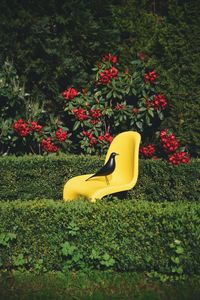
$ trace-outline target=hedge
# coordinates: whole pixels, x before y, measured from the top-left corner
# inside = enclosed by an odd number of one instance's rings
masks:
[[[7,200],[23,199],[23,200],[44,198],[57,200],[62,198],[63,187],[66,181],[70,178],[77,175],[93,172],[103,165],[103,158],[92,156],[63,155],[57,156],[52,156],[33,156],[15,157],[13,156],[0,158],[0,200]],[[141,199],[151,201],[175,201],[180,200],[195,201],[199,200],[199,195],[200,189],[199,185],[200,171],[200,160],[193,160],[188,164],[175,167],[170,166],[167,162],[158,160],[140,160],[139,165],[139,177],[136,185],[130,192],[116,195],[119,197],[131,199]]]
[[[138,271],[171,275],[200,274],[200,241],[199,237],[200,229],[200,202],[189,203],[185,201],[176,203],[152,203],[144,201],[123,201],[119,200],[107,201],[100,201],[94,204],[81,200],[67,203],[50,200],[16,201],[10,202],[2,202],[0,206],[0,245],[1,269],[25,269],[35,271],[63,270],[64,271],[89,268],[98,269],[112,269],[120,271]]]

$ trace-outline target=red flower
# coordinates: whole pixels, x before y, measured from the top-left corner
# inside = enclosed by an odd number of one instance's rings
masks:
[[[26,123],[20,118],[19,120],[14,122],[13,125],[13,130],[19,135],[23,137],[25,137],[29,135],[30,129],[27,125],[27,123]]]
[[[60,142],[62,142],[66,140],[67,138],[67,132],[62,130],[62,128],[59,128],[55,133],[56,139]]]
[[[101,135],[97,138],[101,141],[107,141],[105,142],[111,143],[113,139],[113,137],[109,134],[111,133],[107,132],[103,135]]]
[[[89,131],[83,131],[83,135],[87,137],[89,140],[89,145],[92,146],[96,145],[97,141],[98,140],[94,139],[92,133]]]
[[[190,159],[189,155],[185,152],[177,152],[175,153],[168,158],[168,162],[173,165],[179,165],[181,163],[188,163]]]
[[[101,110],[99,109],[91,109],[89,112],[90,116],[94,119],[97,119],[101,117],[102,115]]]
[[[78,94],[77,90],[73,88],[69,88],[65,90],[62,94],[63,97],[67,100],[71,100],[77,96]]]
[[[105,61],[110,61],[111,63],[116,64],[117,62],[117,56],[113,55],[112,55],[109,53],[105,55],[102,60]]]
[[[106,74],[105,70],[104,72],[102,72],[98,75],[100,75],[100,79],[99,80],[101,84],[106,85],[110,82],[110,77]]]
[[[105,140],[109,142],[110,144],[112,142],[113,138],[110,134],[109,132],[106,132],[104,136]]]
[[[146,146],[141,146],[139,150],[139,153],[145,158],[149,158],[153,156],[155,152],[155,147],[151,144],[150,144]]]
[[[149,83],[147,82],[152,83],[154,83],[158,76],[155,70],[151,71],[148,71],[148,72],[144,74],[144,79],[145,83]]]
[[[101,141],[104,141],[105,139],[106,138],[102,135],[101,135],[97,138]]]
[[[161,139],[164,137],[166,137],[167,133],[167,129],[160,131],[160,134],[159,135]]]
[[[170,153],[174,152],[178,149],[179,145],[179,141],[178,141],[173,133],[170,133],[166,130],[164,130],[160,132],[160,134],[161,144],[163,148],[166,153]]]
[[[28,122],[29,126],[30,125],[29,129],[32,131],[41,132],[41,131],[43,127],[40,125],[35,121],[31,122]]]
[[[118,70],[114,67],[111,67],[109,70],[109,74],[110,78],[116,78],[118,74]]]
[[[112,78],[116,78],[118,74],[118,70],[114,67],[109,68],[111,69],[107,69],[102,72],[100,72],[100,78],[99,80],[101,84],[106,85],[109,83]]]
[[[46,138],[48,139],[42,139],[41,144],[42,149],[47,152],[52,152],[52,153],[60,151],[59,150],[59,148],[52,142],[50,137]]]
[[[88,119],[88,114],[87,116],[86,110],[80,108],[78,109],[73,109],[72,111],[75,116],[79,121],[83,121],[87,119]]]
[[[167,101],[164,95],[162,94],[158,94],[153,97],[152,105],[154,108],[155,109],[165,109],[167,106]]]
[[[115,107],[116,110],[124,110],[125,106],[122,104],[117,103],[117,105]]]

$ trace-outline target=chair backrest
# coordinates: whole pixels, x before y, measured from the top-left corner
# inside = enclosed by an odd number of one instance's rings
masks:
[[[116,167],[114,171],[108,178],[111,184],[127,184],[131,187],[135,185],[138,177],[138,166],[139,152],[139,148],[141,137],[139,133],[132,131],[127,131],[119,134],[114,138],[108,150],[106,157],[105,162],[108,160],[111,153],[114,152],[118,153],[119,155],[115,157],[116,163]]]

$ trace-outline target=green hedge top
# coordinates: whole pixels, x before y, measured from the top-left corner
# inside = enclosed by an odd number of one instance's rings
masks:
[[[91,173],[97,170],[103,163],[103,158],[92,156],[63,155],[57,156],[42,156],[4,157],[0,158],[0,200],[31,199],[45,198],[50,199],[62,199],[63,188],[66,181],[71,177],[87,173]],[[199,186],[200,170],[200,160],[193,160],[188,164],[175,167],[170,166],[166,162],[158,160],[139,160],[139,177],[136,185],[129,193],[122,194],[123,198],[142,199],[152,201],[166,201],[185,200],[192,201],[199,200],[200,184]]]

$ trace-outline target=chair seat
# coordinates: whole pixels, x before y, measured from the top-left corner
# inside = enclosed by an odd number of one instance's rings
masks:
[[[110,194],[128,190],[132,189],[135,185],[137,181],[138,175],[138,159],[139,151],[140,137],[139,133],[131,131],[127,131],[119,134],[114,138],[108,150],[105,161],[106,163],[112,151],[119,154],[116,159],[116,167],[114,171],[111,175],[107,176],[108,182],[106,180],[105,176],[94,177],[86,181],[92,174],[87,174],[74,177],[67,181],[64,187],[63,195],[64,201],[69,201],[74,200],[82,196],[87,198],[94,202],[98,199]]]

